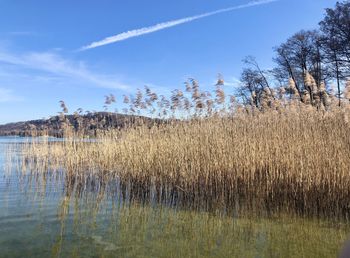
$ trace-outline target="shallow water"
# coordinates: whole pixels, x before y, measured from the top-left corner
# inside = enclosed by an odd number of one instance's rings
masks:
[[[16,144],[29,141],[28,139],[13,137],[0,137],[0,257],[336,257],[343,243],[350,233],[350,228],[348,224],[288,217],[270,218],[235,218],[213,213],[190,211],[179,207],[123,201],[119,196],[97,188],[84,188],[80,192],[64,183],[64,177],[50,175],[34,177],[20,174],[14,165],[11,172],[5,170],[6,152],[7,146],[12,146],[12,151],[16,150]]]

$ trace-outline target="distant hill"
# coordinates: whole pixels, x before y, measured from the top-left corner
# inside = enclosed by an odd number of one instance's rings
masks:
[[[158,123],[160,119],[153,119],[145,117],[105,112],[98,112],[96,113],[91,113],[84,115],[66,115],[54,116],[48,119],[43,119],[20,122],[11,123],[0,125],[0,135],[3,136],[16,135],[20,136],[43,135],[48,135],[62,138],[64,129],[68,125],[75,131],[81,131],[84,135],[95,136],[97,131],[106,130],[114,128],[122,128],[127,125],[144,122],[145,123]]]

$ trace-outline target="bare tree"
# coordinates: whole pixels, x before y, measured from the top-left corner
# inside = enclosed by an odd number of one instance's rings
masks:
[[[334,9],[326,9],[326,16],[320,23],[320,28],[323,34],[322,41],[322,46],[325,57],[325,61],[327,69],[329,75],[337,81],[337,96],[339,100],[339,107],[341,104],[341,83],[350,73],[350,1],[346,1],[341,3],[338,1]]]

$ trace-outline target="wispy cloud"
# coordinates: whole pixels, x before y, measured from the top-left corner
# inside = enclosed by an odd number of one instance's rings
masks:
[[[48,52],[34,52],[22,54],[14,54],[7,52],[0,52],[0,62],[12,65],[19,67],[41,71],[56,75],[56,76],[63,77],[74,80],[82,80],[89,83],[100,87],[107,88],[127,90],[128,86],[122,83],[120,83],[116,77],[97,73],[86,67],[85,63],[81,62],[77,62],[64,58],[56,53]]]
[[[36,33],[31,31],[13,31],[8,33],[11,35],[16,36],[32,36],[36,35]]]
[[[227,80],[225,80],[224,84],[225,86],[234,87],[234,88],[238,87],[243,83],[240,80],[235,77],[232,77]]]
[[[232,11],[251,7],[255,6],[268,4],[273,2],[280,1],[278,0],[256,0],[258,1],[253,1],[246,4],[241,5],[209,12],[202,14],[171,21],[160,23],[153,26],[145,27],[138,29],[132,30],[108,37],[102,40],[94,42],[88,45],[81,48],[80,50],[85,50],[94,48],[121,41],[147,34],[155,32],[162,30],[182,24],[191,22],[200,19],[218,14]]]
[[[4,88],[0,88],[0,103],[11,102],[16,101],[20,101],[21,99],[21,97],[15,95],[11,90]]]

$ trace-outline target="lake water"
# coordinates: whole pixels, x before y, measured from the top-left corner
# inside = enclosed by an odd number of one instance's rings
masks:
[[[205,212],[192,211],[174,206],[145,204],[140,201],[126,202],[118,195],[99,185],[79,186],[75,184],[67,184],[63,175],[51,174],[35,176],[31,175],[23,175],[14,164],[9,172],[5,165],[7,161],[6,152],[9,146],[13,151],[29,139],[13,137],[0,137],[0,257],[336,257],[344,241],[348,238],[350,231],[348,224],[306,219],[282,217],[273,219],[261,218],[250,219],[238,218]]]

